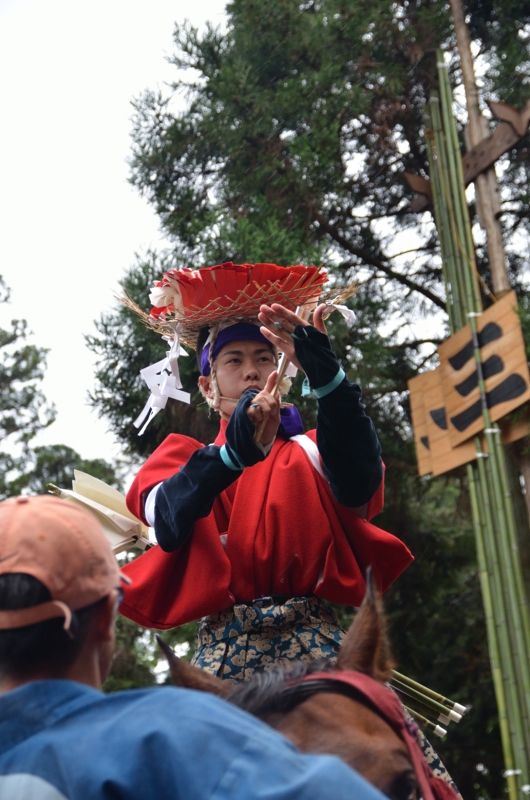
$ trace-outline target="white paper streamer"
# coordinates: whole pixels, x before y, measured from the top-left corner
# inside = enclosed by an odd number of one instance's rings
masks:
[[[326,304],[330,308],[338,310],[342,315],[346,321],[347,325],[352,325],[356,318],[356,316],[353,310],[344,305],[331,302]]]
[[[181,349],[176,335],[171,349],[167,354],[166,358],[139,371],[151,392],[150,396],[140,414],[133,423],[135,427],[140,428],[139,435],[143,434],[148,425],[157,413],[166,406],[168,397],[189,404],[191,399],[190,394],[183,391],[177,364],[177,376],[173,372],[171,358],[175,364],[178,358],[177,354]],[[172,357],[173,345],[175,345],[175,351]],[[180,354],[188,355],[184,352]]]
[[[180,376],[178,360],[179,356],[188,356],[188,353],[181,347],[177,325],[174,328],[174,335],[172,340],[170,349],[167,355],[171,372],[175,379],[175,386],[178,390],[183,388]],[[164,379],[164,387],[166,380],[168,379]],[[162,393],[164,389],[161,387]]]

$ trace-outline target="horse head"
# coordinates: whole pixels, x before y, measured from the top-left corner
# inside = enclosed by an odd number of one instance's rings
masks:
[[[425,784],[425,776],[411,754],[410,740],[378,707],[378,703],[353,685],[359,682],[383,693],[383,697],[400,704],[393,692],[384,686],[393,666],[380,593],[376,588],[370,571],[367,575],[367,591],[362,605],[341,647],[336,664],[326,662],[296,662],[287,668],[275,667],[257,674],[249,681],[233,686],[178,658],[167,644],[157,637],[168,660],[172,679],[176,685],[213,693],[257,716],[291,740],[302,752],[337,755],[393,800],[414,800],[421,784],[422,794],[432,800],[433,794]]]

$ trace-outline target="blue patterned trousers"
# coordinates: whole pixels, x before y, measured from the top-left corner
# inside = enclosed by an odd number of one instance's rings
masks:
[[[232,684],[250,679],[255,672],[278,666],[288,666],[294,661],[310,661],[322,659],[335,661],[346,632],[342,630],[335,612],[320,598],[311,596],[286,599],[278,602],[272,597],[259,598],[251,604],[237,604],[231,608],[203,618],[198,625],[196,649],[191,663]],[[422,732],[418,729],[418,742],[424,754],[425,759],[435,774],[450,783],[458,794],[457,789],[439,756]]]

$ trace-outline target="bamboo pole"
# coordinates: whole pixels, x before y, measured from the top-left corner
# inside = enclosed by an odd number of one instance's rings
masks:
[[[452,310],[453,284],[454,276],[452,267],[453,263],[452,241],[447,228],[447,223],[444,217],[444,204],[440,202],[441,192],[439,184],[438,169],[431,170],[432,194],[435,221],[439,233],[442,264],[442,270],[446,292],[446,310],[450,323],[451,333],[455,331]],[[426,140],[429,163],[433,164],[438,157],[438,153],[435,143],[435,138],[439,132],[439,126],[435,126],[436,110],[434,106],[438,103],[437,98],[431,96],[429,100],[429,112],[425,115],[426,129]]]
[[[434,94],[429,103],[428,141],[435,219],[439,234],[448,302],[448,314],[452,332],[468,324],[471,330],[488,454],[482,453],[482,438],[475,436],[476,462],[467,468],[480,581],[483,600],[493,680],[499,713],[499,721],[510,800],[515,800],[521,785],[528,782],[530,759],[530,623],[517,544],[517,534],[504,454],[497,426],[492,426],[483,375],[477,321],[482,309],[468,207],[466,202],[457,129],[452,111],[452,94],[442,52],[438,52],[439,100]]]
[[[444,99],[442,106],[445,128],[451,143],[450,149],[454,162],[454,168],[451,172],[459,239],[468,268],[463,270],[466,294],[465,303],[473,339],[474,351],[485,431],[489,455],[486,471],[493,490],[492,510],[494,514],[501,574],[506,606],[506,620],[511,643],[508,660],[511,676],[514,681],[520,708],[514,708],[512,714],[513,728],[516,739],[515,747],[520,759],[527,761],[525,754],[526,747],[525,732],[528,728],[528,672],[525,662],[528,661],[518,600],[513,579],[513,564],[509,552],[510,522],[502,490],[502,465],[498,459],[487,401],[485,383],[482,371],[481,355],[477,327],[477,315],[482,312],[476,277],[475,260],[468,209],[463,188],[463,177],[456,128],[450,106],[451,96],[447,72],[440,68],[440,86]],[[522,770],[527,774],[527,767]]]
[[[511,493],[509,485],[508,471],[506,465],[501,474],[502,480],[502,489],[506,508],[510,518],[510,545],[514,567],[514,575],[517,585],[517,589],[520,599],[526,645],[528,657],[530,658],[530,615],[528,609],[528,602],[525,589],[518,543],[517,538],[517,532],[513,506],[511,499]],[[496,424],[497,435],[495,439],[496,449],[499,458],[501,458],[505,461],[506,456],[503,448],[500,436],[500,430]]]
[[[501,663],[499,643],[493,608],[493,601],[491,579],[484,546],[483,528],[485,524],[481,510],[482,503],[478,499],[479,485],[477,465],[467,464],[467,475],[471,504],[479,573],[486,625],[492,675],[497,704],[499,724],[505,769],[508,773],[507,781],[510,798],[517,797],[518,790],[516,778],[513,772],[515,767],[512,738],[508,718],[505,685]]]
[[[463,186],[463,179],[461,159],[457,133],[452,110],[452,97],[447,72],[442,53],[438,51],[438,56],[440,92],[441,102],[441,113],[446,142],[449,165],[448,181],[451,194],[452,208],[456,225],[456,244],[462,266],[463,288],[460,305],[468,313],[477,313],[481,312],[480,296],[470,260],[470,256],[474,251],[471,235],[468,212]]]
[[[520,709],[515,725],[519,730],[519,737],[529,730],[528,721],[530,713],[530,677],[527,666],[530,654],[527,648],[521,607],[526,604],[526,597],[518,597],[516,576],[520,569],[520,563],[516,564],[510,554],[510,544],[516,536],[513,518],[511,495],[508,504],[503,488],[503,474],[506,470],[503,454],[499,454],[495,435],[488,408],[477,329],[477,315],[482,312],[476,276],[476,269],[468,207],[465,199],[463,175],[456,128],[450,105],[451,95],[447,71],[440,68],[441,77],[440,82],[444,98],[442,112],[446,122],[445,127],[450,139],[455,168],[451,175],[454,182],[453,192],[459,224],[460,241],[468,267],[464,271],[467,313],[473,338],[475,360],[489,457],[487,468],[492,483],[500,566],[504,579],[503,585],[508,612],[507,619],[512,646],[511,658],[517,678],[516,685],[519,697]]]
[[[498,557],[497,538],[495,534],[493,501],[486,468],[484,460],[479,459],[476,468],[479,477],[478,484],[478,494],[480,501],[481,510],[484,516],[484,547],[487,559],[492,571],[492,590],[493,608],[500,648],[500,663],[505,689],[506,708],[511,740],[511,747],[516,765],[519,769],[524,745],[524,733],[519,712],[519,700],[517,687],[515,666],[512,655],[512,645],[509,622],[509,613],[504,592],[505,581],[501,572],[501,565]],[[502,697],[497,697],[497,704],[502,706]]]
[[[435,95],[432,111],[434,127],[434,138],[437,152],[438,168],[433,170],[437,175],[440,194],[440,202],[442,210],[442,223],[445,237],[449,239],[448,249],[450,253],[449,268],[451,278],[453,303],[452,308],[452,315],[456,329],[463,327],[467,321],[463,315],[463,306],[461,299],[464,295],[463,273],[460,255],[454,235],[454,224],[450,214],[450,206],[449,187],[447,181],[449,173],[449,162],[446,144],[446,138],[443,131],[439,100],[437,95]]]

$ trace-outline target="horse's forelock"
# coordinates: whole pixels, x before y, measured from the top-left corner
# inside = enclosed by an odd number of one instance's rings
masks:
[[[298,662],[288,667],[277,666],[257,673],[249,680],[237,685],[226,697],[228,701],[254,715],[259,716],[267,713],[281,710],[284,703],[284,691],[287,684],[299,682],[306,676],[316,672],[333,671],[334,665],[327,660],[319,660],[307,662]]]

